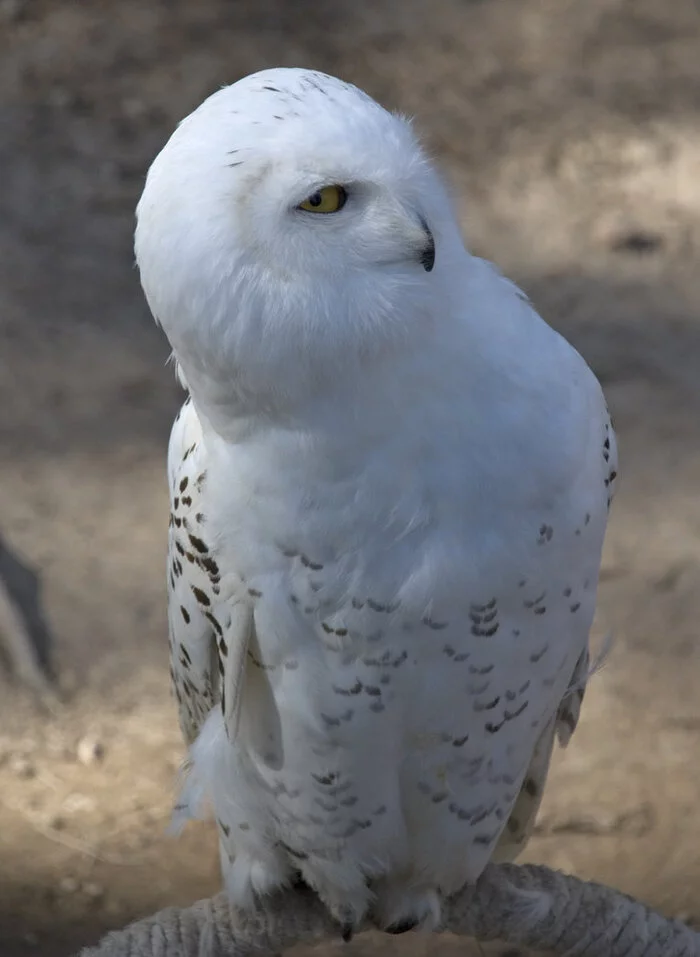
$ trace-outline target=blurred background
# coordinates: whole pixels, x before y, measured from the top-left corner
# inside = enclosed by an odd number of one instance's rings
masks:
[[[215,841],[206,825],[192,825],[178,842],[165,834],[182,748],[167,680],[164,566],[167,508],[164,468],[169,427],[180,400],[163,339],[146,310],[132,260],[133,211],[149,164],[179,120],[217,87],[269,65],[309,66],[351,79],[387,106],[410,113],[452,184],[472,249],[494,260],[531,295],[543,315],[578,347],[602,380],[620,436],[621,482],[606,549],[601,586],[601,629],[614,632],[615,650],[588,692],[581,725],[568,752],[559,755],[528,857],[613,884],[671,914],[700,919],[700,267],[700,5],[692,0],[246,0],[52,0],[0,0],[0,550],[15,594],[31,592],[37,574],[63,705],[42,712],[7,673],[0,677],[0,949],[5,957],[63,957],[109,928],[168,904],[192,901],[217,888]],[[366,938],[342,952],[410,952],[414,943]]]

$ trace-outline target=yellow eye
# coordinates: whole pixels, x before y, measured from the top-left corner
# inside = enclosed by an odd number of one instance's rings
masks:
[[[326,214],[336,212],[343,208],[347,199],[347,194],[343,186],[331,185],[322,188],[316,191],[299,204],[299,209],[315,213],[322,213]]]

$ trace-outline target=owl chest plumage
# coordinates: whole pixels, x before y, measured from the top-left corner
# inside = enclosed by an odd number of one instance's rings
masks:
[[[295,481],[266,467],[261,475],[243,456],[237,482],[228,468],[217,472],[217,454],[212,455],[207,475],[208,513],[219,532],[214,549],[221,582],[211,613],[225,625],[230,608],[245,604],[251,609],[252,633],[247,648],[237,737],[225,745],[236,768],[213,785],[221,793],[253,794],[260,821],[254,832],[273,832],[290,855],[310,868],[338,855],[351,857],[362,871],[410,866],[431,870],[441,886],[456,886],[479,872],[492,853],[519,792],[536,744],[551,725],[585,647],[594,609],[598,564],[606,506],[602,490],[590,493],[587,480],[564,497],[528,511],[512,499],[496,510],[491,488],[489,513],[469,513],[447,503],[454,521],[446,527],[425,504],[430,498],[416,476],[383,502],[385,489],[356,484],[353,498],[348,487]],[[233,827],[252,823],[236,813],[228,824],[233,856],[250,841],[250,830]],[[435,855],[435,842],[448,842],[454,850]]]

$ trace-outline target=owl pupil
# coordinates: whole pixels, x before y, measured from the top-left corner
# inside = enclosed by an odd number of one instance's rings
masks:
[[[309,204],[313,207],[317,207],[321,205],[323,201],[321,193],[317,191],[310,196],[308,200]]]

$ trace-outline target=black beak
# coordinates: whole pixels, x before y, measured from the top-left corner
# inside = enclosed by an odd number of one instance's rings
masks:
[[[420,256],[420,262],[427,273],[433,269],[435,261],[435,244],[433,235],[427,225],[423,221],[423,227],[425,232],[426,242]]]

